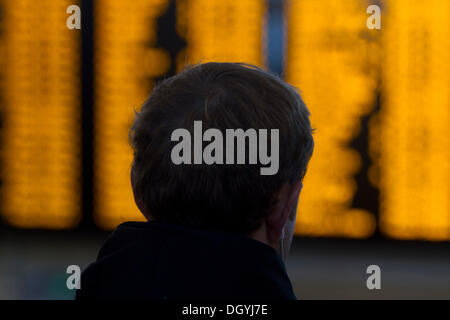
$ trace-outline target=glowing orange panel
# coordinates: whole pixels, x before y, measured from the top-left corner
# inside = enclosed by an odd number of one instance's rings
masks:
[[[132,152],[128,140],[128,131],[134,116],[134,109],[138,110],[149,94],[153,86],[153,78],[162,75],[168,70],[170,62],[167,52],[157,47],[157,18],[167,10],[168,1],[164,0],[151,1],[145,0],[103,0],[95,2],[95,125],[95,154],[94,159],[95,181],[95,206],[94,219],[99,226],[106,229],[112,229],[120,223],[129,220],[144,220],[134,203],[130,183],[130,171],[132,159]]]
[[[360,169],[361,157],[357,152],[349,147],[349,143],[359,132],[360,117],[370,112],[373,105],[376,77],[370,70],[369,66],[376,52],[372,32],[366,28],[366,13],[367,3],[359,0],[290,0],[286,9],[288,22],[287,41],[287,81],[301,89],[302,95],[311,113],[312,126],[317,129],[314,135],[315,149],[304,182],[304,186],[299,203],[296,230],[297,234],[316,236],[340,236],[362,238],[370,236],[374,232],[375,222],[373,214],[365,210],[352,208],[351,204],[357,188],[353,175]]]
[[[236,62],[245,62],[261,66],[265,64],[264,58],[265,30],[266,1],[262,0],[178,0],[178,31],[187,39],[187,47],[185,52],[179,56],[179,66],[192,63],[203,63],[211,61]]]
[[[20,0],[14,1],[0,1],[1,10],[1,61],[2,77],[0,81],[2,118],[2,166],[1,211],[5,220],[13,226],[29,228],[68,228],[76,226],[80,218],[81,195],[80,184],[80,86],[79,80],[80,60],[80,30],[68,30],[66,23],[66,8],[78,1],[53,0],[31,1]]]
[[[380,226],[383,233],[394,238],[405,239],[450,240],[450,234],[450,99],[450,2],[434,0],[408,1],[391,0],[387,2],[387,8],[383,26],[383,86],[384,98],[378,125],[372,133],[374,142],[373,146],[380,155],[380,171],[379,184],[381,196],[380,215]]]

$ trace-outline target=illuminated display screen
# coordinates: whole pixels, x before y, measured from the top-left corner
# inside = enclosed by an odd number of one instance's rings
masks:
[[[370,62],[369,51],[373,45],[366,34],[367,3],[357,0],[340,1],[332,0],[292,0],[286,9],[288,22],[287,39],[287,81],[300,89],[304,100],[311,113],[311,121],[314,128],[315,149],[306,174],[298,208],[296,232],[303,235],[325,236],[345,236],[361,238],[371,236],[374,231],[376,222],[373,214],[365,210],[351,207],[357,186],[353,176],[361,167],[361,158],[357,151],[350,148],[350,141],[360,132],[360,117],[370,112],[373,104],[376,82],[375,77],[364,68]]]
[[[290,0],[284,2],[286,30],[284,59],[285,65],[285,80],[299,88],[310,111],[315,141],[315,149],[305,178],[298,209],[296,231],[298,235],[368,238],[378,229],[384,236],[401,239],[450,240],[450,153],[449,149],[450,95],[450,2],[434,0],[409,2],[405,0],[382,1],[382,29],[370,30],[366,27],[368,0]],[[179,71],[187,64],[214,61],[246,62],[264,67],[268,65],[267,15],[269,2],[264,0],[95,0],[94,5],[93,49],[94,55],[93,72],[94,78],[93,135],[93,218],[99,228],[112,229],[123,221],[144,221],[133,200],[130,179],[132,152],[128,139],[128,132],[134,116],[148,96],[156,82]],[[81,31],[66,28],[67,7],[81,1],[43,0],[30,8],[31,0],[0,0],[0,40],[1,176],[1,216],[8,224],[21,228],[75,228],[80,221],[82,204],[81,165],[81,86]],[[376,207],[359,207],[367,198],[356,201],[361,191],[361,176],[365,177],[364,183],[376,190]],[[367,143],[354,144],[366,129]]]
[[[415,1],[413,6],[407,1],[391,1],[387,3],[385,23],[383,27],[383,44],[384,56],[382,68],[384,97],[378,125],[374,125],[372,136],[374,154],[379,154],[380,169],[379,184],[381,197],[380,202],[380,228],[386,236],[402,239],[450,240],[450,153],[449,149],[450,133],[450,1]]]
[[[262,65],[262,40],[264,1],[177,1],[177,6],[171,7],[168,1],[95,1],[95,17],[96,23],[95,46],[96,55],[95,64],[96,89],[95,110],[95,222],[103,228],[110,229],[127,220],[144,220],[134,204],[130,183],[130,171],[132,159],[132,151],[129,145],[127,133],[133,118],[133,108],[138,110],[149,94],[154,84],[153,80],[170,71],[172,60],[175,72],[186,64],[217,60],[247,62]],[[176,41],[166,42],[164,37],[158,37],[161,28],[167,34],[175,35]],[[177,18],[172,31],[170,25],[172,9]]]
[[[179,65],[194,63],[204,63],[212,61],[245,62],[260,66],[265,65],[264,31],[266,12],[266,1],[262,0],[177,0],[177,21],[179,33],[187,40],[187,46],[185,54],[180,56],[178,61]]]
[[[94,12],[95,16],[95,58],[94,143],[95,152],[94,156],[95,188],[94,220],[101,228],[110,229],[127,220],[144,220],[134,203],[130,182],[130,171],[132,159],[132,151],[128,141],[128,131],[134,116],[134,110],[138,110],[149,94],[153,86],[152,78],[162,75],[169,69],[170,59],[166,51],[157,47],[157,18],[167,9],[168,1],[148,1],[144,0],[132,1],[125,0],[115,1],[104,0],[95,2]]]
[[[0,1],[1,13],[0,27],[1,55],[1,76],[0,80],[2,124],[1,133],[2,140],[1,201],[1,209],[4,220],[13,226],[29,228],[68,228],[76,226],[81,217],[80,158],[80,95],[79,68],[80,34],[78,30],[69,31],[66,25],[66,8],[77,1],[51,0],[42,0],[30,7],[30,1],[5,1]]]

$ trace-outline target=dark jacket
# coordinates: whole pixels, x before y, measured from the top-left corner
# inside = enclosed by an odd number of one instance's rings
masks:
[[[151,222],[128,222],[120,225],[108,238],[99,252],[97,261],[93,263],[81,274],[81,289],[76,291],[76,299],[136,299],[179,300],[276,300],[296,299],[283,263],[278,253],[272,248],[260,242],[244,236],[214,231],[197,230],[180,226]]]

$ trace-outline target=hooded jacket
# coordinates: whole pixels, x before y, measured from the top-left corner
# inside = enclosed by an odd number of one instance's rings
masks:
[[[278,253],[271,247],[245,236],[217,231],[198,230],[181,226],[154,222],[126,222],[117,227],[102,246],[97,259],[84,270],[81,277],[81,288],[76,291],[76,300],[97,299],[205,300],[213,301],[230,300],[292,300],[296,299],[284,265]]]

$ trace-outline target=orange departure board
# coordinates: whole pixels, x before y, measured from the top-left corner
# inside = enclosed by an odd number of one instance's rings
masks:
[[[375,2],[381,6],[381,29],[368,30],[366,8],[373,3],[367,0],[285,0],[285,80],[298,87],[311,113],[311,121],[314,128],[315,149],[305,178],[298,209],[296,235],[369,238],[377,227],[384,236],[400,239],[450,240],[450,1],[430,0],[388,0]],[[93,3],[94,31],[94,86],[93,133],[93,145],[94,221],[102,229],[112,229],[125,220],[145,220],[134,204],[130,182],[132,151],[127,138],[135,114],[149,95],[156,81],[180,71],[187,64],[215,61],[245,62],[265,67],[267,63],[268,0],[97,0]],[[2,220],[19,228],[63,229],[76,227],[81,219],[81,136],[81,30],[69,30],[66,24],[68,6],[81,4],[79,0],[41,0],[37,3],[27,0],[0,0],[0,46],[1,176],[0,203]],[[378,214],[355,206],[362,175],[380,193]],[[356,139],[362,136],[363,116],[368,118],[366,155],[372,159],[363,165],[363,151],[354,149]]]
[[[80,30],[69,30],[66,25],[66,10],[68,6],[78,2],[62,0],[17,1],[2,0],[0,4],[1,10],[0,29],[1,70],[0,87],[2,120],[1,135],[2,142],[1,191],[1,210],[4,220],[14,226],[28,228],[68,228],[76,226],[81,217],[80,160],[80,84],[79,80],[80,60],[79,56],[80,38]]]
[[[176,65],[173,71],[180,70],[185,64],[211,61],[239,61],[261,65],[263,53],[263,27],[264,1],[197,0],[191,1],[176,1],[174,31],[170,30],[170,1],[130,1],[126,0],[114,1],[104,0],[95,2],[95,82],[96,86],[95,107],[95,222],[104,229],[111,229],[123,221],[144,219],[134,204],[130,183],[130,171],[132,159],[132,151],[129,145],[127,132],[133,120],[134,110],[139,108],[149,94],[154,84],[154,79],[168,72],[172,59]],[[175,46],[179,46],[179,53],[174,56],[170,50],[171,44],[161,47],[165,40],[158,37],[160,30],[180,38]]]
[[[167,0],[150,1],[146,0],[102,0],[94,2],[95,30],[95,70],[94,127],[94,170],[95,174],[94,185],[94,220],[101,228],[110,229],[127,220],[144,220],[134,204],[130,182],[130,173],[132,158],[132,151],[128,141],[128,131],[133,119],[135,110],[139,110],[141,105],[147,98],[153,86],[152,79],[165,73],[169,69],[170,59],[168,53],[157,47],[157,17],[163,14],[169,5]]]
[[[380,168],[379,185],[381,197],[380,202],[380,229],[387,236],[402,239],[450,240],[450,55],[450,2],[435,0],[406,1],[402,0],[391,0],[386,3],[386,12],[382,29],[384,58],[382,62],[382,79],[383,101],[378,124],[373,126],[372,137],[374,153],[379,155]]]
[[[267,0],[177,0],[177,21],[179,33],[187,40],[187,47],[185,53],[179,57],[178,62],[179,66],[192,63],[203,63],[213,61],[236,62],[245,62],[260,66],[265,65],[265,36]]]
[[[366,26],[366,9],[368,5],[365,1],[355,0],[289,0],[286,7],[287,23],[287,39],[286,80],[300,89],[305,102],[311,113],[311,121],[314,128],[315,149],[306,174],[298,208],[296,232],[301,235],[324,236],[340,236],[360,238],[372,236],[376,223],[373,213],[352,207],[352,202],[357,186],[353,176],[361,168],[361,155],[349,146],[352,139],[359,134],[360,126],[360,118],[371,111],[375,97],[376,77],[369,67],[376,53],[376,43]]]

